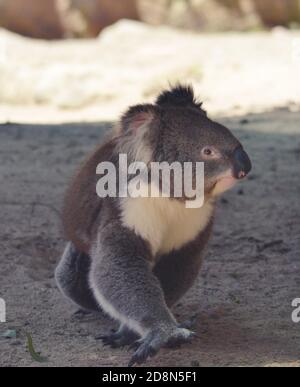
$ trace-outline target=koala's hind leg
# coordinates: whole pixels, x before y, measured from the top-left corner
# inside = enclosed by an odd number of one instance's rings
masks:
[[[93,293],[90,288],[88,281],[91,264],[91,261],[89,256],[77,250],[75,246],[70,241],[66,247],[61,260],[56,269],[55,274],[55,278],[58,286],[63,295],[65,296],[82,309],[89,311],[101,312],[101,310],[94,297]]]

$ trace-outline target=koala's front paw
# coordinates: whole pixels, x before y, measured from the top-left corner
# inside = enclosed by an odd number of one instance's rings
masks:
[[[149,332],[146,337],[139,340],[132,347],[137,348],[134,354],[129,362],[128,367],[132,367],[136,364],[141,364],[145,362],[148,358],[156,355],[160,349],[164,346],[174,348],[191,341],[195,333],[185,328],[177,327],[168,332],[161,330],[154,330]]]

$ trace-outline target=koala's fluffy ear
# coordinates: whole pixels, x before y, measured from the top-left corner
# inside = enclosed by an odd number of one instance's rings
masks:
[[[136,132],[139,128],[143,126],[151,123],[155,117],[157,113],[158,108],[156,106],[149,104],[141,104],[143,105],[138,105],[130,107],[128,111],[122,116],[121,122],[122,126],[122,130],[126,132],[131,131]]]
[[[171,106],[180,107],[190,107],[198,109],[204,114],[207,115],[207,114],[202,108],[203,103],[198,101],[195,97],[193,87],[190,85],[182,85],[178,84],[170,89],[162,92],[158,97],[156,101],[157,105],[162,107],[167,105]]]

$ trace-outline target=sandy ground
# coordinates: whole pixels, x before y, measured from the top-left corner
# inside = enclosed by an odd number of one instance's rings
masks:
[[[214,235],[202,272],[195,286],[174,310],[180,321],[199,311],[199,317],[196,327],[198,335],[194,342],[176,351],[164,350],[155,358],[148,362],[148,366],[268,366],[289,365],[300,366],[300,326],[291,321],[292,300],[300,296],[299,259],[300,249],[299,230],[300,203],[299,198],[300,186],[299,171],[300,149],[299,127],[300,113],[291,113],[288,109],[279,109],[271,112],[240,117],[221,118],[240,138],[252,157],[254,169],[248,180],[226,195],[219,205]],[[0,366],[40,366],[30,356],[25,345],[24,330],[32,335],[36,349],[49,358],[45,366],[117,366],[126,365],[130,355],[126,350],[111,350],[95,340],[95,336],[108,331],[113,325],[111,321],[101,316],[74,317],[75,309],[62,298],[54,283],[53,272],[64,246],[61,234],[60,211],[63,194],[68,181],[76,166],[101,138],[109,123],[100,122],[93,124],[30,125],[5,124],[0,126],[0,175],[1,179],[0,206],[0,242],[1,254],[0,277],[0,296],[7,302],[7,324],[0,324],[0,334],[8,329],[17,329],[17,339],[0,338]]]

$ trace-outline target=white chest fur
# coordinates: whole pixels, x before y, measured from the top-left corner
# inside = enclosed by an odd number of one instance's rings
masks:
[[[212,215],[213,209],[212,203],[206,203],[203,207],[195,209],[189,209],[185,207],[185,204],[168,198],[149,198],[127,198],[122,201],[122,220],[124,225],[134,230],[136,234],[141,236],[150,243],[152,250],[154,256],[176,250],[194,239],[207,225]]]

